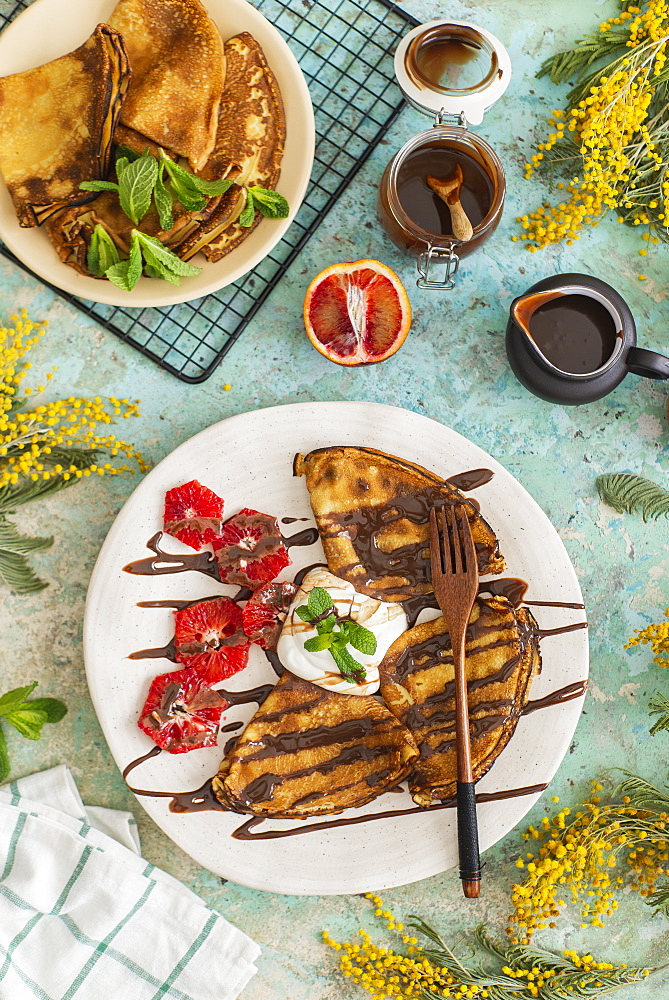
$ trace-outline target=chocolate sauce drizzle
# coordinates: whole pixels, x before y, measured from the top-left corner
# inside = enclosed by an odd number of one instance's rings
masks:
[[[369,822],[380,819],[394,818],[400,816],[427,814],[446,809],[450,809],[456,807],[456,799],[452,798],[439,804],[433,804],[428,809],[417,806],[406,809],[391,810],[355,817],[311,823],[304,826],[280,831],[266,831],[255,834],[250,832],[265,821],[264,817],[253,816],[245,821],[232,832],[231,836],[238,840],[268,840],[300,835],[306,833]],[[479,804],[539,793],[547,787],[546,782],[534,785],[488,793],[480,792],[476,793],[476,800]]]
[[[163,531],[158,531],[147,541],[147,547],[154,552],[154,556],[132,562],[123,567],[124,572],[136,575],[147,575],[151,576],[176,573],[188,571],[197,571],[222,583],[218,565],[212,552],[206,551],[176,555],[165,552],[161,547],[161,542],[164,536]]]
[[[400,495],[385,507],[360,509],[333,517],[333,536],[347,535],[354,540],[361,564],[369,568],[369,582],[385,576],[405,576],[412,584],[395,588],[396,595],[408,594],[402,605],[411,628],[424,608],[438,608],[434,594],[414,595],[416,584],[429,583],[431,577],[429,545],[426,540],[385,552],[378,546],[378,536],[396,521],[406,520],[415,524],[426,524],[431,506],[444,503],[443,486],[418,495]],[[308,746],[357,741],[331,761],[319,762],[299,773],[326,772],[340,766],[346,752],[371,761],[384,747],[365,746],[364,736],[377,720],[365,717],[332,727],[317,726],[307,732],[266,734],[248,759],[274,758],[278,753],[294,753]],[[146,545],[155,555],[126,565],[124,571],[141,575],[157,575],[196,570],[222,583],[216,559],[210,551],[176,556],[161,549],[162,532],[157,532]],[[429,810],[418,807],[306,824],[283,831],[250,832],[267,819],[251,815],[231,834],[236,840],[273,839],[404,815],[418,815]],[[495,674],[469,681],[468,690],[506,681],[517,668],[527,642],[588,627],[586,621],[542,631],[534,622],[515,622],[515,638],[520,637],[521,653],[508,659]],[[200,788],[182,792],[140,790],[129,786],[134,794],[170,798],[169,810],[178,814],[209,810],[230,812],[216,797],[210,777]],[[583,609],[583,604],[525,600],[527,583],[514,577],[481,582],[478,593],[505,597],[515,609],[522,604]],[[432,702],[443,702],[455,696],[451,681],[444,690],[411,709],[410,728],[418,729],[427,722],[438,722],[445,735],[455,730],[455,711],[437,711],[427,716]],[[512,699],[499,699],[493,702],[480,702],[475,708],[486,715],[471,720],[473,737],[493,731],[508,721]],[[486,613],[487,604],[482,600],[480,618],[468,628],[468,642],[483,640],[488,632],[497,634],[491,643],[476,645],[480,651],[508,645],[512,635],[505,637],[499,622],[489,623]],[[539,699],[528,701],[517,715],[526,715],[582,696],[588,687],[585,680],[571,684]],[[421,670],[432,663],[453,662],[444,648],[444,636],[438,635],[410,651],[405,667],[411,672],[414,659],[419,654]],[[244,789],[244,807],[249,808],[272,797],[275,787],[284,780],[280,774],[262,774]],[[494,476],[489,469],[476,469],[449,478],[446,482],[456,490],[469,491],[484,485]],[[243,692],[219,691],[231,706],[255,702],[261,706],[275,685],[267,683]],[[476,794],[480,803],[539,793],[548,786],[540,784],[498,792]],[[319,538],[318,528],[310,527],[282,539],[286,547],[313,545]],[[175,640],[163,647],[131,653],[130,659],[165,657],[176,662]],[[234,750],[243,722],[234,722],[221,727],[220,732],[235,732],[224,746],[224,755],[235,761]],[[210,598],[188,601],[146,601],[137,606],[180,609]],[[328,567],[326,563],[315,563],[297,572],[294,581],[298,587],[315,567]],[[139,764],[162,751],[156,747],[124,769],[124,778]],[[494,552],[483,544],[476,544],[480,565],[485,565]],[[284,670],[275,651],[264,651],[278,677]],[[446,741],[438,747],[420,746],[423,756],[445,750],[452,744]],[[373,784],[382,784],[389,772],[381,770],[366,779]],[[454,808],[455,798],[430,806],[431,811]],[[301,804],[329,795],[325,790],[306,795]],[[246,601],[252,592],[242,587],[233,599]],[[309,518],[282,518],[283,525]],[[340,570],[343,576],[356,567],[350,566]],[[475,501],[466,500],[476,510],[479,506]],[[403,792],[401,785],[390,791]]]
[[[153,556],[131,562],[123,567],[124,571],[131,574],[152,576],[190,571],[200,572],[220,582],[226,582],[221,580],[218,564],[213,552],[207,550],[177,555],[166,552],[160,545],[165,533],[159,530],[147,541],[147,547],[154,552]],[[282,536],[283,543],[287,549],[296,546],[309,546],[315,543],[319,537],[317,528],[311,527],[290,536]]]

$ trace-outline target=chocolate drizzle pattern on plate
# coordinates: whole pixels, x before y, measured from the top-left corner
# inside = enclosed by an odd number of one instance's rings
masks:
[[[377,511],[349,511],[338,518],[337,532],[355,532],[356,544],[375,576],[395,574],[430,582],[430,547],[425,543],[411,544],[385,554],[376,544],[376,535],[395,521],[406,519],[416,524],[426,523],[433,502],[444,503],[443,492],[426,490],[424,494],[394,497],[392,504]],[[254,752],[253,759],[271,758],[282,752],[292,754],[310,746],[332,745],[354,738],[360,741],[348,749],[356,759],[371,759],[378,748],[365,746],[363,730],[373,728],[375,719],[363,718],[331,727],[321,725],[300,733],[267,734]],[[154,576],[195,570],[222,583],[214,555],[208,551],[178,555],[165,552],[161,546],[163,532],[158,532],[146,543],[155,555],[123,566],[127,573]],[[252,833],[266,818],[252,815],[232,832],[235,840],[276,839],[393,817],[426,813],[425,807],[414,807],[300,825],[289,829]],[[182,814],[207,810],[230,812],[214,795],[210,777],[199,788],[183,792],[153,791],[130,787],[134,794],[170,798],[169,811]],[[514,608],[524,604],[583,610],[584,604],[525,600],[527,582],[512,577],[480,582],[479,593],[505,597]],[[524,716],[583,696],[587,688],[586,679],[568,685],[538,699],[528,701],[518,715]],[[414,657],[419,652],[423,668],[431,658],[436,663],[452,662],[441,635],[425,641],[406,658],[405,670],[410,673]],[[508,713],[495,714],[495,709],[509,708],[508,699],[482,703],[477,707],[486,712],[483,718],[471,720],[473,735],[494,730],[508,719]],[[282,779],[280,774],[263,774],[245,789],[248,806],[267,800]],[[218,690],[231,707],[254,702],[261,706],[275,685],[266,684],[243,691]],[[484,640],[487,632],[497,632],[497,638],[488,646],[483,643],[478,650],[507,645],[507,639],[499,637],[499,625],[486,623],[486,603],[481,601],[481,617],[468,628],[468,642]],[[489,469],[476,469],[451,477],[446,481],[456,490],[473,490],[488,483],[494,475]],[[586,628],[587,621],[550,629],[529,626],[520,630],[521,651],[525,642]],[[423,609],[437,607],[433,593],[410,596],[402,602],[411,629]],[[484,803],[542,792],[548,785],[539,784],[476,795],[477,802]],[[469,681],[470,690],[507,680],[517,666],[520,656],[514,654],[495,674]],[[176,662],[174,639],[164,647],[133,652],[129,660],[163,657]],[[313,545],[318,539],[318,530],[312,526],[284,539],[285,547]],[[187,601],[172,600],[139,602],[138,607],[180,609],[210,598]],[[223,756],[232,755],[243,723],[235,722],[222,726],[219,731],[235,733],[223,747]],[[454,712],[442,711],[430,715],[430,720],[445,723],[444,733],[454,730]],[[144,761],[161,753],[157,746],[125,767],[123,778]],[[303,770],[302,775],[340,765],[341,754],[332,761],[321,762]],[[429,701],[413,707],[412,728],[419,728]],[[278,677],[284,670],[275,651],[263,650]],[[432,696],[432,701],[444,702],[453,696],[453,682],[449,682],[443,691]],[[310,570],[327,564],[319,561],[297,572],[294,581],[299,587]],[[454,798],[429,806],[430,811],[454,808]],[[251,592],[242,587],[232,599],[239,601],[247,600]],[[328,793],[320,791],[304,797],[303,805]],[[386,775],[383,770],[367,779],[382,783]],[[479,557],[485,559],[491,553],[479,544]],[[283,525],[309,519],[284,517]],[[388,791],[403,792],[401,785]],[[266,715],[265,722],[277,721]],[[478,503],[468,500],[478,510]]]

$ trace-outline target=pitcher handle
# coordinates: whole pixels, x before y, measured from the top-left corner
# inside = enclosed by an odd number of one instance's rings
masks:
[[[626,363],[628,370],[639,376],[655,380],[664,380],[669,378],[669,358],[655,352],[640,348],[633,347],[627,352]]]

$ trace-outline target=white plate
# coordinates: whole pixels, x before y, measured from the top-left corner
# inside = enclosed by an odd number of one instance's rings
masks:
[[[172,611],[162,608],[139,608],[137,602],[198,598],[232,591],[195,571],[161,576],[137,576],[123,572],[122,566],[151,554],[145,545],[161,527],[165,491],[195,477],[224,498],[228,515],[246,505],[280,517],[312,517],[304,479],[292,477],[293,454],[324,446],[346,444],[377,448],[417,462],[444,476],[487,466],[496,476],[475,494],[498,536],[510,574],[529,582],[528,599],[581,603],[580,589],[567,552],[549,520],[521,485],[487,453],[455,432],[423,416],[397,408],[362,402],[292,404],[246,413],[215,424],[178,447],[144,479],[119,514],[101,550],[88,591],[83,644],[91,696],[111,750],[120,770],[149,750],[153,743],[136,726],[152,677],[176,668],[167,659],[128,660],[133,651],[164,646],[174,636]],[[197,861],[215,873],[253,888],[292,894],[354,893],[404,884],[445,870],[458,863],[453,810],[422,813],[273,840],[239,841],[229,836],[245,817],[218,811],[181,815],[168,811],[168,799],[140,797],[139,801],[164,832]],[[508,746],[478,785],[478,791],[496,791],[549,783],[567,749],[583,706],[581,698],[522,717]],[[213,747],[179,755],[160,754],[137,767],[128,779],[141,789],[180,791],[199,788],[217,769],[221,750]],[[537,699],[588,676],[587,630],[549,637],[542,641],[543,669],[532,685],[531,698]],[[516,825],[539,796],[535,794],[482,804],[479,808],[480,846],[487,849]],[[252,646],[248,668],[224,685],[240,691],[276,679],[260,650]],[[541,629],[581,621],[584,612],[540,606],[534,610]],[[407,794],[388,794],[345,816],[413,806]],[[281,575],[290,579],[296,569],[324,559],[320,542],[310,547],[290,549],[295,564]],[[249,718],[255,707],[245,706],[227,710],[223,722]],[[187,551],[177,540],[166,537],[164,547],[174,553]],[[296,821],[282,820],[260,827],[278,829],[296,827]],[[299,522],[284,529],[287,534],[306,525]]]
[[[4,183],[0,182],[0,237],[17,257],[41,277],[62,290],[91,301],[129,307],[162,306],[191,300],[207,294],[236,281],[259,263],[285,234],[303,200],[311,172],[314,150],[314,117],[308,88],[297,62],[284,40],[266,18],[245,0],[203,0],[204,5],[219,29],[224,40],[242,31],[249,31],[260,44],[277,79],[285,107],[287,134],[278,191],[288,199],[291,214],[284,220],[263,220],[241,245],[217,263],[209,263],[199,254],[193,262],[204,269],[197,277],[183,279],[179,287],[157,279],[142,278],[132,292],[124,292],[109,282],[83,276],[61,261],[44,231],[38,228],[26,229],[19,226],[13,204]],[[0,64],[3,76],[37,67],[73,50],[85,41],[98,23],[105,22],[115,7],[117,0],[37,0],[14,20],[0,36]]]

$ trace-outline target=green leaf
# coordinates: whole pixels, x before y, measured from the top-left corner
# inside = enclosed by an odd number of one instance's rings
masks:
[[[119,195],[121,207],[125,214],[137,225],[150,209],[153,191],[158,171],[158,162],[151,154],[145,154],[122,168],[119,177]]]
[[[324,588],[319,587],[315,587],[309,592],[308,603],[308,608],[313,617],[319,617],[334,608],[334,603],[332,597]]]
[[[6,715],[6,720],[18,730],[21,735],[31,740],[36,740],[40,739],[42,726],[47,722],[47,713],[38,709],[34,709],[28,704],[24,704],[23,706]]]
[[[173,201],[172,196],[163,182],[163,176],[164,164],[161,164],[156,178],[154,189],[154,199],[160,222],[162,229],[168,231],[172,228],[174,223],[173,214]]]
[[[188,175],[191,176],[194,187],[202,194],[210,198],[224,194],[235,182],[231,179],[226,178],[216,181],[209,181],[195,175]]]
[[[133,230],[133,238],[136,234],[143,253],[150,264],[155,267],[163,267],[175,275],[186,277],[194,276],[201,273],[202,269],[182,260],[158,240],[137,230]]]
[[[121,260],[117,247],[108,232],[101,224],[97,224],[94,229],[88,249],[87,262],[88,269],[92,275],[100,277],[104,276],[107,270]]]
[[[377,642],[375,635],[369,630],[354,622],[345,621],[340,623],[340,627],[351,645],[360,652],[367,655],[372,655],[376,652]]]
[[[333,613],[322,620],[315,623],[318,633],[321,634],[332,632],[337,620]]]
[[[318,651],[325,650],[331,647],[335,639],[334,633],[333,635],[332,631],[312,637],[304,642],[304,648],[308,651]]]
[[[7,692],[0,697],[0,715],[6,715],[14,709],[23,704],[38,684],[36,681],[28,685],[13,689]]]
[[[246,201],[245,206],[238,219],[238,224],[241,226],[246,228],[252,225],[255,217],[255,209],[253,196],[248,188],[246,188]]]
[[[128,163],[139,159],[142,154],[137,153],[136,151],[123,144],[117,144],[114,153],[116,164],[121,159],[126,159]]]
[[[149,248],[142,247],[142,252],[146,267],[151,269],[152,276],[165,280],[176,286],[180,285],[180,277],[171,270],[165,267],[163,263],[155,256]]]
[[[46,698],[39,698],[31,699],[29,703],[30,706],[43,712],[46,716],[46,723],[53,724],[58,723],[66,715],[68,710],[66,705],[58,699],[44,697]]]
[[[669,729],[669,700],[658,691],[654,697],[650,698],[648,703],[650,716],[656,715],[661,716],[653,724],[649,732],[652,737],[658,732]]]
[[[107,278],[116,286],[125,291],[131,291],[137,282],[130,284],[130,259],[123,260],[109,268],[105,273]]]
[[[24,555],[0,549],[0,578],[13,593],[23,596],[38,592],[47,587],[49,583],[39,578],[33,570]]]
[[[634,513],[640,511],[645,522],[651,519],[657,520],[661,516],[669,517],[669,491],[655,483],[642,477],[628,473],[615,473],[596,477],[596,487],[602,501],[620,513]]]
[[[5,734],[0,727],[0,784],[4,783],[9,776],[10,772],[10,763]]]
[[[311,622],[316,615],[312,613],[306,604],[295,609],[295,613],[297,614],[300,619],[306,622]]]
[[[13,524],[0,515],[0,548],[4,550],[16,553],[26,553],[45,550],[53,545],[53,537],[34,537],[21,535]]]
[[[206,199],[196,186],[194,175],[189,173],[168,157],[161,148],[160,154],[161,161],[164,165],[169,177],[174,195],[186,209],[193,211],[199,211],[205,207]]]
[[[103,191],[108,190],[119,191],[119,185],[113,182],[102,180],[83,181],[79,186],[82,190],[95,191]]]
[[[356,661],[346,649],[338,649],[334,644],[331,648],[331,653],[342,675],[345,679],[357,682],[365,681],[366,676],[366,671],[365,667]]]
[[[285,218],[289,216],[289,206],[286,199],[275,191],[269,190],[259,186],[253,186],[248,189],[252,196],[254,204],[257,209],[263,216],[274,219]]]

